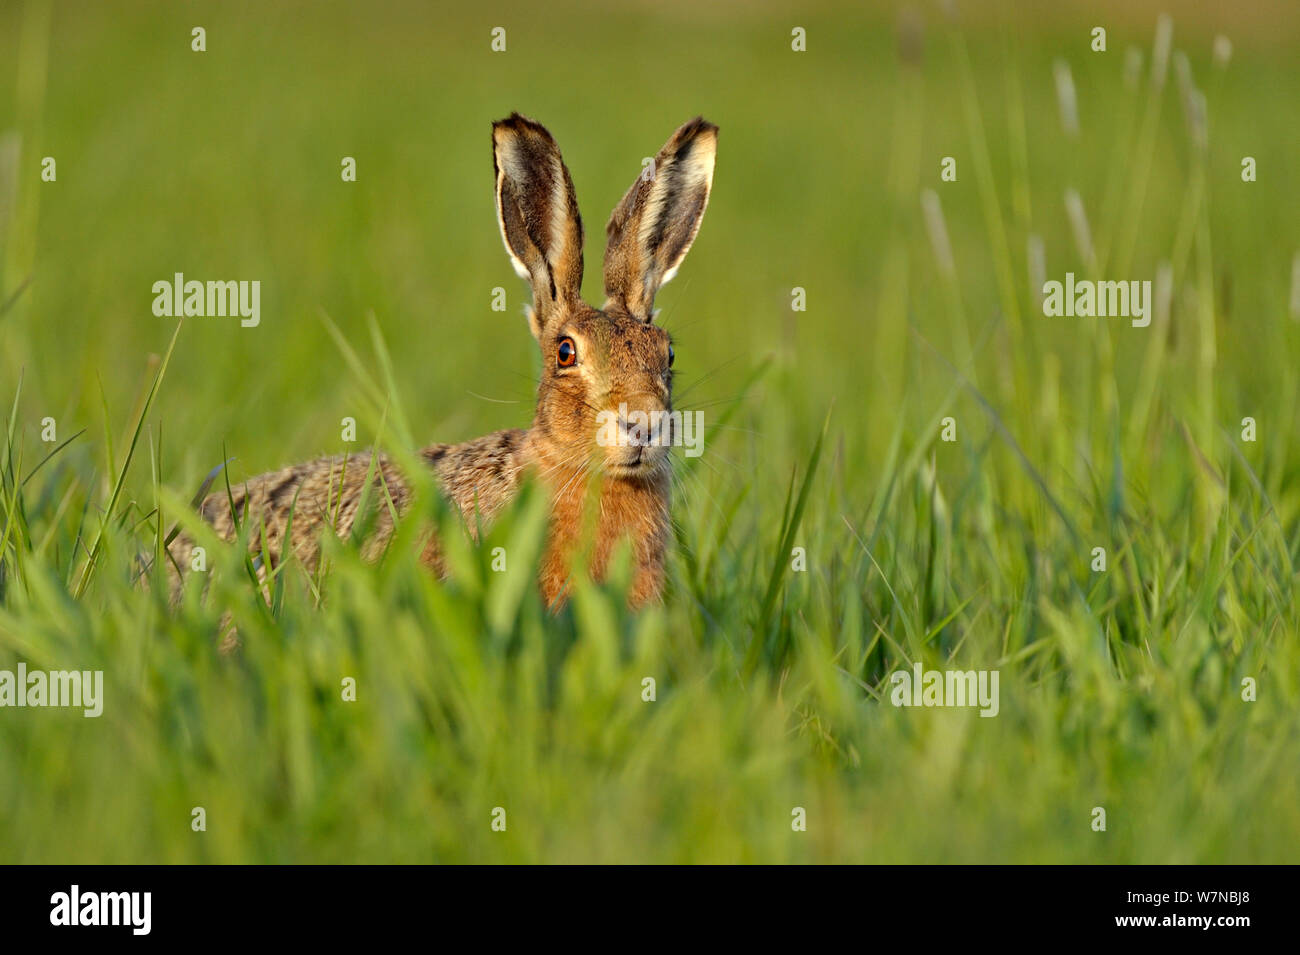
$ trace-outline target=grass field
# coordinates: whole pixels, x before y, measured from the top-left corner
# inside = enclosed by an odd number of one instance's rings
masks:
[[[1300,316],[1295,294],[1300,12],[1283,2],[1229,15],[1208,4],[1172,3],[1172,47],[1161,71],[1154,4],[985,4],[950,21],[939,5],[628,2],[592,16],[581,3],[469,5],[214,2],[91,5],[0,0],[0,400],[13,401],[0,427],[0,668],[103,670],[104,711],[0,708],[0,862],[1295,862],[1300,854]],[[587,298],[600,305],[603,225],[609,210],[675,127],[699,113],[722,127],[713,196],[697,243],[658,303],[677,346],[677,407],[705,412],[704,455],[679,459],[668,595],[662,608],[629,613],[623,573],[548,616],[532,585],[545,503],[529,494],[475,547],[428,494],[422,516],[444,522],[454,574],[438,583],[401,547],[375,566],[336,541],[323,579],[288,566],[268,609],[232,548],[211,543],[210,592],[170,611],[163,589],[135,582],[136,559],[180,521],[207,474],[229,457],[229,482],[324,453],[407,450],[529,423],[540,356],[520,314],[526,296],[502,249],[492,206],[490,122],[517,110],[543,121],[560,141],[586,218]],[[1149,280],[1170,291],[1145,329],[1124,319],[1045,317],[1038,292],[1066,275]],[[198,279],[260,279],[262,320],[154,317],[151,284],[179,272]],[[891,672],[924,667],[999,671],[1000,711],[890,706]],[[229,608],[245,645],[236,658],[213,653],[219,618]],[[1077,98],[1078,132],[1063,126],[1057,63],[1067,66]],[[1109,27],[1105,53],[1089,49],[1095,25]],[[511,555],[505,574],[489,569],[494,546]],[[1233,43],[1226,65],[1212,54],[1220,32]],[[342,418],[357,419],[357,443],[342,441]]]

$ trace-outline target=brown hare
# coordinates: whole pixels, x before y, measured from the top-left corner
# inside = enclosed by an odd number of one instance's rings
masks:
[[[662,418],[671,408],[673,350],[668,333],[653,324],[655,294],[673,277],[696,236],[710,196],[718,128],[698,117],[678,129],[617,205],[608,223],[604,268],[605,303],[599,310],[582,301],[583,229],[571,177],[555,141],[545,127],[516,113],[492,125],[497,220],[510,260],[534,293],[526,318],[544,359],[531,428],[501,431],[459,444],[435,444],[420,452],[448,497],[470,524],[490,520],[513,498],[525,474],[533,473],[550,495],[550,520],[538,577],[541,594],[553,609],[565,600],[574,554],[589,539],[588,567],[599,580],[617,543],[630,539],[636,569],[629,601],[635,606],[659,599],[663,587],[665,552],[670,536],[670,477],[667,441],[627,422],[634,411]],[[236,538],[236,522],[252,521],[251,549],[259,555],[259,574],[280,564],[287,546],[309,570],[318,565],[321,531],[349,534],[364,496],[380,502],[365,548],[367,555],[378,555],[393,533],[393,514],[405,510],[411,493],[396,465],[382,455],[365,454],[325,458],[261,475],[206,497],[200,512],[224,540]],[[188,567],[193,542],[183,535],[170,547],[174,567]],[[618,441],[597,440],[600,414],[616,423]],[[438,542],[432,540],[422,558],[435,572],[443,572]],[[594,539],[589,537],[588,513],[595,519]],[[368,473],[374,486],[363,496]]]

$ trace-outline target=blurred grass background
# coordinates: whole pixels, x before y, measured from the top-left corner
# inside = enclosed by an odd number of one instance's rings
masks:
[[[129,3],[104,6],[0,2],[0,395],[15,395],[0,513],[0,665],[104,666],[109,697],[99,721],[52,711],[0,711],[0,855],[7,861],[1294,861],[1300,838],[1300,677],[1296,597],[1298,323],[1291,312],[1300,12],[1282,1],[1228,13],[1212,3],[958,4],[905,3],[528,5]],[[399,560],[368,568],[341,548],[321,608],[299,580],[270,616],[234,567],[176,617],[130,579],[130,560],[227,454],[233,479],[340,450],[340,418],[359,417],[363,443],[394,441],[321,319],[327,314],[403,411],[414,442],[453,441],[529,422],[538,359],[493,216],[489,122],[515,109],[546,123],[563,148],[586,220],[588,298],[599,305],[603,221],[641,167],[679,123],[700,112],[722,128],[711,208],[691,255],[657,302],[676,341],[679,406],[706,410],[706,455],[683,465],[670,593],[664,610],[627,617],[616,588],[588,588],[555,620],[466,547],[455,582],[438,586]],[[117,499],[111,495],[174,320],[153,317],[151,283],[179,271],[195,279],[261,279],[261,326],[208,317],[184,323]],[[1047,278],[1153,279],[1168,262],[1174,285],[1167,321],[1044,318],[1031,279],[1030,240],[1042,242]],[[1001,716],[881,705],[889,672],[912,662],[1002,670]],[[209,645],[222,607],[232,605],[249,650],[239,663],[213,660]],[[525,553],[536,543],[536,511],[522,505],[492,536]],[[955,271],[937,259],[921,206],[923,189],[937,194]],[[1163,84],[1152,81],[1153,37],[1161,10],[1173,15],[1173,52]],[[1066,63],[1078,96],[1079,134],[1064,131],[1053,70]],[[45,415],[71,443],[33,475]],[[1080,194],[1095,256],[1090,260],[1066,213],[1066,191]],[[85,550],[103,525],[108,549],[87,576]],[[808,550],[808,572],[789,573],[787,538]],[[1206,149],[1185,103],[1206,98]],[[782,505],[817,463],[795,520]],[[359,679],[358,703],[339,701],[340,674]],[[489,831],[491,807],[508,808],[508,833]],[[791,807],[808,808],[808,833],[790,832]],[[1211,57],[1217,34],[1233,43],[1226,68]],[[209,832],[189,831],[194,805],[208,807]],[[58,182],[40,182],[40,157],[57,158]],[[957,182],[939,182],[941,157],[957,159]],[[340,181],[341,157],[357,158],[358,182]],[[937,441],[945,415],[957,420],[958,442]],[[1241,678],[1259,681],[1258,702],[1240,702]],[[1109,28],[1105,54],[1088,48],[1096,25]],[[659,701],[641,702],[643,677],[659,680]],[[1107,573],[1089,571],[1095,546],[1108,549]],[[1245,155],[1258,160],[1259,181],[1240,181]],[[807,29],[807,52],[790,51],[792,27]],[[1088,826],[1099,804],[1111,818],[1104,835]],[[508,290],[508,312],[490,310],[494,286]],[[190,51],[192,27],[207,30],[207,52]],[[1259,441],[1240,440],[1245,416],[1258,420]],[[807,312],[790,310],[792,288],[806,289]]]

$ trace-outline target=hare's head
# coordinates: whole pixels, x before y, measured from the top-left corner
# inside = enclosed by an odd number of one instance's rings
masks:
[[[534,428],[553,464],[579,467],[591,463],[610,476],[644,481],[666,473],[674,423],[670,416],[673,350],[668,333],[653,323],[655,294],[675,273],[697,234],[710,194],[718,128],[699,117],[678,129],[628,191],[609,218],[604,266],[605,303],[599,310],[582,301],[583,229],[572,181],[554,139],[543,126],[516,114],[493,125],[498,220],[505,245],[517,272],[531,283],[534,300],[527,319],[542,352],[542,370]]]

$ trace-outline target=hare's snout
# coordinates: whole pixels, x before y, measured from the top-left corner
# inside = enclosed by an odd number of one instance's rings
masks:
[[[622,477],[637,477],[646,476],[666,466],[669,452],[667,446],[661,446],[637,444],[629,444],[622,447],[606,450],[605,459],[605,468],[609,473]]]
[[[667,404],[659,394],[643,393],[623,399],[600,415],[603,421],[597,432],[597,444],[602,447],[607,468],[613,473],[628,475],[647,473],[665,465],[671,447],[677,439],[680,428]]]

